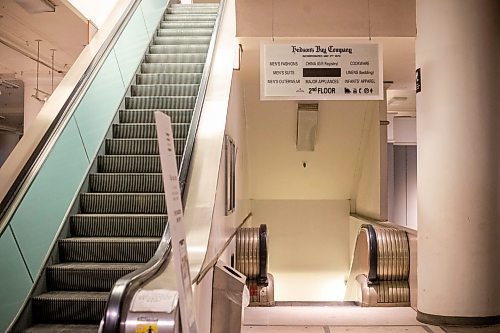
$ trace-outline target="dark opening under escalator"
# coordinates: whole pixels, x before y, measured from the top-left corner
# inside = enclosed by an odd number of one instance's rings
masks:
[[[97,156],[97,170],[87,176],[88,190],[79,196],[79,212],[69,217],[69,238],[60,239],[56,245],[58,261],[47,266],[37,292],[31,299],[31,313],[15,325],[14,330],[28,332],[97,332],[111,288],[117,279],[137,269],[154,255],[167,224],[167,219],[154,117],[154,112],[159,110],[171,116],[176,148],[178,165],[180,165],[193,116],[193,112],[218,9],[218,4],[198,4],[186,5],[174,4],[169,7],[153,39],[131,90],[131,96],[125,98],[125,107],[119,110],[118,122],[112,126],[111,136],[104,141],[104,153]]]

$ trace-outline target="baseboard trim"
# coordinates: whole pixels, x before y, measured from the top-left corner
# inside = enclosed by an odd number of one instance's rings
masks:
[[[430,314],[424,313],[417,310],[417,320],[423,323],[434,325],[452,325],[463,326],[474,325],[478,326],[485,325],[493,325],[500,324],[500,315],[495,316],[477,317],[446,316]]]

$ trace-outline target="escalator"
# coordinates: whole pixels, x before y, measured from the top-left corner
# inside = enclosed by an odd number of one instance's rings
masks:
[[[388,307],[417,305],[414,299],[416,286],[416,269],[415,254],[416,239],[415,235],[410,235],[407,231],[393,227],[380,224],[376,225],[362,224],[359,230],[356,240],[347,287],[345,301],[353,301],[362,306],[373,307]]]
[[[160,111],[171,116],[178,166],[187,158],[184,153],[190,131],[196,131],[196,120],[193,113],[218,11],[218,4],[198,4],[186,5],[174,4],[169,6],[144,58],[134,83],[130,87],[130,96],[125,97],[124,101],[95,161],[93,171],[89,174],[78,200],[77,212],[71,215],[68,222],[68,236],[58,240],[55,251],[57,260],[46,267],[34,294],[13,331],[34,332],[97,332],[112,287],[119,278],[138,269],[154,255],[167,225],[167,218],[154,116],[154,111]]]

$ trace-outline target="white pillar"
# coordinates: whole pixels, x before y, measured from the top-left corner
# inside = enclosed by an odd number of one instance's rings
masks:
[[[500,0],[417,0],[416,68],[421,68],[422,90],[417,96],[418,180],[418,319],[427,323],[484,324],[500,322],[500,92],[500,61],[499,42]]]

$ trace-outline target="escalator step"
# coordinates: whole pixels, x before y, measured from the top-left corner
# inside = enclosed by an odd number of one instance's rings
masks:
[[[218,7],[172,7],[167,9],[167,13],[170,14],[217,14]]]
[[[197,96],[199,84],[165,84],[163,85],[132,85],[131,90],[132,96]]]
[[[125,97],[125,107],[128,109],[193,109],[195,105],[196,100],[196,96],[157,96],[159,97],[151,96],[146,96],[142,97]]]
[[[188,45],[182,44],[184,45],[151,45],[149,48],[149,54],[163,54],[194,53],[206,53],[209,47],[209,44],[198,44]]]
[[[106,139],[106,153],[110,155],[159,155],[158,143],[156,139]],[[183,153],[186,139],[174,139],[174,144],[176,152],[179,156]]]
[[[206,58],[206,53],[176,53],[172,54],[146,54],[146,62],[149,63],[204,63]]]
[[[407,306],[409,306],[410,298],[410,290],[408,281],[381,281],[373,286],[376,292],[377,298],[377,303],[403,303]]]
[[[209,44],[211,37],[209,36],[185,36],[187,37],[182,36],[168,37],[154,36],[153,40],[153,44],[158,45],[180,45],[203,44]]]
[[[165,21],[161,22],[160,27],[162,29],[177,29],[198,28],[213,28],[215,24],[215,21],[210,20],[208,21]]]
[[[162,214],[166,213],[165,200],[164,195],[155,193],[151,194],[139,193],[84,193],[80,195],[80,204],[82,213],[113,214],[123,214],[127,213],[138,214]]]
[[[137,84],[199,84],[201,79],[201,73],[160,73],[158,74],[137,74],[136,77]]]
[[[70,217],[70,230],[72,235],[76,237],[161,237],[167,224],[167,214],[150,214],[146,215],[142,214],[77,214]]]
[[[187,8],[202,7],[217,7],[218,9],[219,4],[217,3],[210,3],[206,2],[208,3],[197,3],[181,4],[179,3],[175,4],[175,3],[170,5],[171,8],[176,8],[183,7]]]
[[[80,291],[110,291],[116,281],[121,277],[140,268],[143,265],[135,263],[71,263],[62,263],[57,265],[48,266],[46,270],[47,284],[49,290]]]
[[[156,139],[106,139],[105,144],[105,148],[106,154],[113,155],[158,155],[159,151],[157,141]]]
[[[163,193],[163,180],[161,174],[127,174],[105,173],[89,174],[89,186],[91,192],[100,193]]]
[[[92,237],[86,238],[74,237],[59,240],[59,254],[62,262],[89,262],[112,263],[145,263],[152,257],[160,242],[161,238],[143,237],[145,238],[135,237],[123,237],[119,238],[109,237]]]
[[[193,15],[187,14],[168,14],[164,16],[164,20],[167,21],[215,21],[217,17],[217,14],[191,14]]]
[[[141,66],[141,72],[146,74],[151,73],[203,73],[204,63],[143,63]]]
[[[157,138],[156,126],[155,124],[113,124],[113,138]],[[190,127],[190,123],[181,124],[177,123],[172,125],[173,134],[175,138],[186,138]]]
[[[104,156],[98,156],[98,172],[109,173],[161,173],[161,168],[159,156],[151,155],[106,155]],[[177,159],[178,167],[179,167],[182,156],[177,155]]]
[[[159,29],[157,32],[157,36],[211,36],[214,29],[210,28],[169,28],[167,29]]]
[[[98,333],[99,325],[85,325],[63,324],[38,324],[27,329],[22,332],[25,333]]]
[[[55,323],[88,324],[98,324],[101,319],[104,312],[109,293],[107,292],[70,292],[52,291],[32,298],[32,309],[35,321],[39,323]]]
[[[159,111],[170,116],[172,123],[190,123],[192,118],[193,110],[191,109],[162,109],[148,109],[144,110],[140,109],[130,109],[126,110],[120,110],[119,117],[120,123],[155,123],[155,117],[154,115],[156,111]]]

